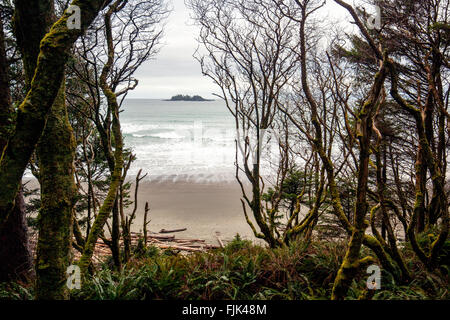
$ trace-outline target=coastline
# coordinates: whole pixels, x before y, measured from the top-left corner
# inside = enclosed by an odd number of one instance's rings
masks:
[[[139,233],[142,229],[145,201],[149,202],[150,211],[148,216],[151,221],[147,229],[152,232],[158,232],[162,229],[172,229],[187,228],[187,230],[176,234],[178,238],[202,239],[211,244],[217,244],[216,232],[220,233],[221,239],[226,242],[232,240],[238,232],[243,239],[259,242],[254,236],[244,217],[240,200],[241,194],[240,187],[237,182],[214,182],[206,183],[184,182],[153,182],[144,179],[139,185],[138,196],[138,207],[135,221],[131,230]],[[130,196],[134,197],[134,186]],[[128,208],[125,212],[131,212],[133,208]]]
[[[167,181],[153,181],[145,178],[139,183],[138,198],[138,205],[135,218],[130,231],[138,233],[143,231],[143,224],[145,203],[148,202],[150,210],[148,214],[149,225],[147,229],[149,233],[158,233],[162,228],[167,230],[187,228],[186,231],[176,233],[176,237],[180,239],[204,239],[208,244],[217,245],[216,231],[220,233],[220,237],[225,243],[232,240],[238,232],[242,238],[261,244],[261,240],[255,238],[245,219],[241,202],[241,190],[239,184],[235,181],[213,182],[189,182],[181,179],[175,182]],[[27,183],[28,188],[39,188],[38,182],[33,178],[24,178],[24,183]],[[131,176],[126,179],[132,183],[130,194],[130,200],[134,200],[135,177]],[[124,210],[126,214],[131,214],[134,204]]]

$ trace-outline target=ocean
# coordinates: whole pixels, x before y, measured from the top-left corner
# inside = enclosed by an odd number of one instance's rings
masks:
[[[167,101],[151,99],[126,99],[123,104],[120,117],[125,146],[132,149],[137,158],[130,170],[129,175],[135,175],[141,168],[151,181],[166,182],[229,182],[235,180],[235,126],[234,119],[222,100],[199,102],[177,101]]]

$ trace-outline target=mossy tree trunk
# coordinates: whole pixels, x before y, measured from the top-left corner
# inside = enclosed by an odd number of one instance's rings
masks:
[[[74,175],[75,141],[68,117],[65,101],[65,87],[63,83],[48,120],[46,127],[37,149],[40,172],[41,194],[41,207],[38,219],[39,233],[36,264],[37,281],[36,286],[36,298],[41,299],[66,299],[70,297],[66,283],[67,276],[66,272],[71,260],[71,244],[72,240],[73,210],[77,190],[74,181]]]
[[[334,165],[330,156],[325,149],[324,144],[324,140],[322,130],[327,130],[326,128],[322,128],[322,124],[320,120],[318,104],[312,93],[308,82],[307,55],[306,21],[308,17],[307,5],[297,2],[301,9],[300,34],[300,51],[301,73],[301,83],[303,92],[311,111],[311,121],[314,131],[314,135],[309,138],[318,154],[322,162],[328,181],[328,192],[331,199],[334,213],[337,217],[341,225],[350,237],[354,234],[355,230],[354,225],[349,220],[344,211],[338,185],[336,181],[336,175]],[[397,274],[397,268],[388,253],[380,242],[373,236],[362,234],[362,239],[358,239],[366,246],[370,248],[375,253],[383,267],[395,275]],[[361,236],[359,232],[357,236]]]
[[[72,129],[69,123],[65,101],[64,77],[60,84],[60,89],[53,105],[42,136],[37,147],[37,153],[39,161],[41,192],[41,207],[38,218],[39,237],[37,247],[36,271],[37,275],[36,294],[37,299],[68,299],[68,291],[66,285],[66,271],[70,261],[70,254],[72,234],[72,216],[76,189],[74,181],[74,171],[75,143]],[[39,52],[39,46],[42,39],[48,31],[52,22],[55,18],[53,0],[47,0],[35,1],[32,5],[22,0],[16,0],[15,29],[24,64],[26,85],[29,89],[33,77]],[[31,24],[32,31],[28,32]],[[21,22],[26,20],[26,24]]]
[[[22,190],[20,190],[15,199],[15,204],[11,214],[6,221],[4,228],[0,228],[0,281],[24,280],[34,275],[32,259],[28,240],[28,236],[25,212],[25,207]],[[9,76],[5,45],[5,38],[3,26],[3,18],[0,14],[0,154],[7,144],[10,135],[14,127],[14,115],[15,111],[12,105],[10,90]]]
[[[448,210],[448,204],[447,195],[445,191],[445,178],[438,161],[434,155],[431,145],[427,137],[426,132],[425,116],[422,110],[406,102],[398,92],[398,72],[394,63],[390,61],[391,85],[391,95],[400,106],[414,118],[416,125],[417,136],[419,143],[417,153],[417,159],[415,164],[416,176],[415,202],[413,212],[410,223],[407,230],[407,235],[413,250],[421,261],[429,271],[433,271],[439,266],[438,259],[440,252],[448,238],[450,226],[450,216]],[[439,234],[430,247],[428,254],[424,250],[417,241],[416,232],[418,221],[423,207],[425,192],[421,183],[423,171],[423,167],[427,167],[430,174],[436,199],[432,199],[437,202],[437,208],[440,212],[442,222]]]
[[[362,233],[359,231],[355,232],[355,225],[350,222],[344,211],[338,185],[336,181],[336,175],[334,165],[329,154],[325,150],[322,130],[327,130],[322,128],[318,108],[318,104],[313,95],[308,84],[307,53],[306,21],[308,16],[307,9],[307,5],[302,5],[298,2],[300,9],[301,7],[302,18],[300,22],[300,30],[301,82],[302,88],[311,111],[311,120],[314,130],[314,136],[310,139],[322,162],[327,176],[329,193],[332,203],[333,210],[341,225],[350,237],[355,234],[354,245],[355,246],[360,242],[369,248],[375,253],[383,268],[392,273],[396,279],[400,280],[398,273],[398,269],[385,247],[373,236]],[[352,12],[351,7],[338,0],[334,0],[345,7]],[[361,200],[365,195],[360,193]],[[381,53],[376,55],[383,58]],[[356,20],[358,16],[352,15]],[[357,25],[361,21],[357,20]]]
[[[14,201],[21,184],[21,179],[28,163],[43,132],[51,108],[60,89],[66,63],[72,46],[77,39],[92,22],[99,12],[109,1],[101,0],[76,0],[71,3],[78,6],[82,12],[81,23],[81,29],[69,29],[67,23],[70,16],[67,12],[54,24],[41,42],[36,67],[33,73],[31,84],[26,97],[19,107],[17,114],[17,119],[14,132],[11,136],[7,146],[3,151],[0,163],[0,228],[3,227],[14,206]],[[27,24],[27,21],[15,21],[20,24]],[[30,5],[29,1],[24,5]]]
[[[122,182],[123,158],[123,141],[119,117],[119,106],[116,95],[113,90],[108,84],[108,77],[114,64],[114,47],[111,23],[111,17],[114,13],[122,8],[126,4],[127,0],[116,0],[110,7],[104,18],[105,24],[105,30],[108,48],[108,59],[102,71],[100,78],[100,86],[105,96],[110,110],[112,114],[112,128],[113,140],[115,148],[114,153],[114,169],[111,176],[110,186],[106,197],[93,224],[87,240],[85,244],[82,256],[79,263],[83,276],[87,275],[90,263],[95,249],[95,245],[99,237],[102,233],[106,222],[117,204],[117,196]]]
[[[423,106],[418,100],[417,106],[410,104],[399,91],[400,84],[398,63],[387,59],[391,81],[390,95],[400,107],[414,119],[416,127],[418,146],[416,150],[415,175],[415,200],[412,217],[408,226],[405,219],[400,217],[408,238],[415,253],[429,271],[434,271],[439,265],[438,257],[448,237],[450,230],[450,216],[448,210],[448,201],[445,189],[445,174],[446,170],[445,151],[445,118],[450,118],[444,105],[441,71],[444,61],[442,60],[443,54],[439,51],[443,40],[440,34],[434,39],[432,33],[433,27],[439,14],[432,14],[432,16],[424,17],[429,25],[427,39],[433,42],[430,50],[425,42],[421,45],[427,54],[419,61],[420,69],[424,69],[428,83],[428,89],[426,102]],[[354,9],[344,1],[333,0],[346,9],[352,16],[365,39],[374,52],[378,60],[381,60],[383,55],[375,41],[370,35]],[[418,243],[416,233],[438,223],[437,217],[441,217],[441,224],[439,234],[432,244],[428,254]],[[433,114],[436,110],[440,113],[438,119],[439,126],[438,133],[438,143],[436,144],[433,131]],[[426,205],[428,194],[426,183],[428,179],[427,172],[431,178],[433,196],[430,204]],[[416,42],[419,36],[406,32],[400,32],[397,36],[407,35],[401,40]],[[365,237],[373,243],[379,243],[376,239]],[[397,171],[396,184],[400,183]],[[413,60],[418,61],[415,53]],[[402,208],[406,202],[402,200]],[[399,59],[406,57],[401,55]],[[440,7],[436,6],[438,12]]]
[[[103,229],[113,209],[121,182],[123,163],[123,145],[119,119],[118,104],[114,94],[112,94],[107,98],[109,103],[113,106],[113,133],[115,140],[115,149],[114,153],[115,157],[115,167],[111,177],[110,186],[106,197],[91,228],[88,238],[85,244],[82,256],[79,262],[79,265],[84,275],[86,275],[94,252],[96,242],[103,231]]]
[[[382,232],[384,231],[385,235],[381,236],[380,242],[384,242],[386,234],[387,232],[387,236],[389,247],[384,243],[385,247],[389,248],[390,253],[401,271],[401,276],[404,281],[407,282],[411,280],[412,276],[397,246],[397,241],[388,213],[387,206],[387,202],[385,198],[386,188],[385,182],[386,180],[385,170],[386,166],[386,157],[384,157],[384,161],[382,161],[382,151],[385,156],[385,147],[381,145],[383,142],[381,134],[377,128],[378,140],[377,145],[373,148],[376,158],[376,166],[377,194],[382,215]]]
[[[332,299],[344,299],[351,284],[359,269],[360,261],[360,252],[365,236],[365,231],[369,224],[366,219],[368,208],[367,196],[369,172],[369,163],[371,151],[371,140],[373,132],[373,118],[377,109],[387,74],[386,56],[379,71],[375,76],[374,83],[368,98],[362,107],[358,115],[357,132],[360,147],[358,175],[358,182],[356,200],[354,215],[354,226],[346,254],[336,277],[333,288],[332,295]]]

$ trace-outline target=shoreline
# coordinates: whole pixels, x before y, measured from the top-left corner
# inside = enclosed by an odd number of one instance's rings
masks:
[[[153,182],[144,180],[140,182],[138,193],[138,207],[135,220],[132,227],[132,232],[138,232],[142,230],[145,202],[149,202],[150,210],[147,217],[151,220],[148,226],[149,232],[158,232],[162,229],[176,229],[187,228],[187,230],[176,234],[179,238],[203,239],[209,244],[217,244],[216,232],[219,232],[221,239],[226,242],[231,241],[238,233],[242,238],[257,242],[245,219],[240,200],[241,196],[241,190],[237,182],[210,182],[206,183],[186,182]],[[131,197],[134,197],[134,183],[132,187]],[[126,213],[132,212],[133,207],[126,209]]]
[[[136,216],[130,231],[137,233],[142,232],[143,226],[145,202],[149,203],[148,221],[150,220],[147,229],[149,233],[158,233],[163,229],[169,230],[187,228],[186,231],[176,233],[176,237],[182,239],[204,239],[208,244],[215,245],[219,244],[215,233],[219,232],[220,237],[225,243],[231,241],[239,233],[240,237],[256,243],[262,242],[254,236],[252,231],[245,219],[240,199],[242,195],[240,187],[237,181],[209,182],[199,182],[182,180],[174,182],[168,181],[153,181],[146,178],[140,182],[138,192],[138,202]],[[23,182],[27,184],[28,188],[39,188],[38,182],[33,178],[24,178]],[[132,183],[130,191],[130,200],[134,200],[135,186],[135,176],[129,176],[126,180]],[[134,207],[134,203],[124,210],[126,214],[130,215]]]

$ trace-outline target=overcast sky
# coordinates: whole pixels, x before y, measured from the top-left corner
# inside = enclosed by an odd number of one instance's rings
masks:
[[[139,81],[139,85],[134,91],[129,94],[128,98],[148,98],[152,99],[169,98],[176,94],[199,94],[206,98],[211,98],[213,92],[218,92],[217,88],[208,77],[202,76],[199,64],[192,56],[197,46],[196,38],[198,31],[189,16],[189,11],[186,7],[183,0],[169,0],[173,10],[168,20],[164,31],[165,35],[162,41],[164,45],[159,53],[153,60],[146,63],[138,70],[135,76]],[[327,0],[327,14],[334,16],[345,16],[345,11],[333,2],[335,1]]]

